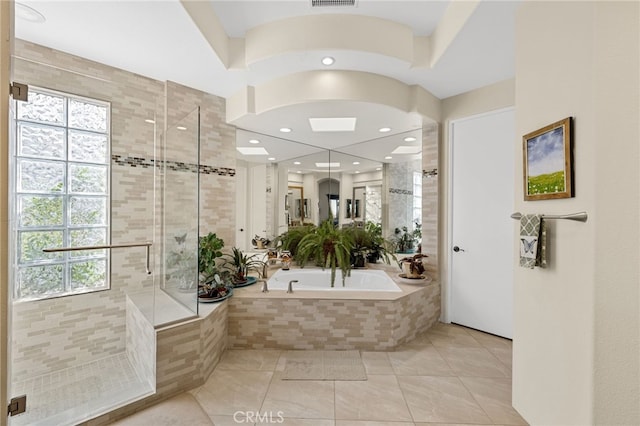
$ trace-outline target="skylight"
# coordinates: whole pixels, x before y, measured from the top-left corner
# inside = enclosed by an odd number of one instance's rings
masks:
[[[311,129],[315,132],[335,132],[354,131],[356,124],[356,117],[335,117],[333,118],[309,118]]]
[[[269,154],[264,147],[237,147],[237,150],[243,155],[269,155]]]
[[[397,147],[393,152],[392,150],[392,154],[416,154],[421,152],[421,146],[402,146],[402,145]]]
[[[338,162],[324,163],[316,162],[315,165],[319,168],[332,168],[330,167],[336,168],[340,167],[340,163]]]

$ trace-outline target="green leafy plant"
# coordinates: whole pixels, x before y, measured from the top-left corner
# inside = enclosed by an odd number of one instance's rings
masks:
[[[401,259],[399,262],[400,267],[406,272],[408,276],[418,276],[422,274],[425,270],[424,265],[422,259],[428,257],[427,255],[418,253],[413,256]]]
[[[364,229],[368,236],[370,243],[368,257],[368,261],[371,263],[375,263],[381,258],[385,263],[390,264],[391,259],[398,261],[393,253],[394,250],[393,243],[385,239],[382,234],[382,228],[381,224],[368,221],[365,225]]]
[[[224,246],[224,241],[215,234],[210,232],[210,233],[199,238],[198,259],[198,269],[200,276],[200,282],[206,283],[212,281],[217,271],[218,273],[217,259],[223,256],[222,249]]]
[[[315,231],[316,227],[312,224],[308,224],[301,226],[293,227],[286,232],[282,234],[275,239],[274,244],[280,251],[284,250],[289,251],[294,258],[296,257],[298,250],[298,246],[301,240],[307,235]]]
[[[239,249],[233,246],[231,254],[223,255],[224,263],[223,265],[231,272],[233,283],[241,283],[246,282],[246,278],[249,272],[253,270],[261,276],[265,263],[258,259],[259,254],[249,255],[245,254]]]
[[[349,275],[351,268],[351,264],[350,257],[353,246],[353,241],[349,233],[339,229],[334,226],[332,217],[323,222],[313,231],[304,236],[297,247],[297,252],[296,261],[301,268],[311,259],[319,260],[323,269],[326,268],[331,268],[331,287],[334,287],[336,269],[339,268],[342,272],[342,276],[343,286],[345,278]]]
[[[406,225],[401,228],[395,228],[393,241],[396,245],[396,250],[401,253],[412,253],[414,250],[414,246],[416,242],[420,241],[422,235],[421,228],[421,224],[418,222],[414,222],[414,230],[409,231]]]

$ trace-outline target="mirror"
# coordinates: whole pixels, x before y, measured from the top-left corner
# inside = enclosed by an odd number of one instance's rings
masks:
[[[294,226],[319,223],[331,216],[338,227],[362,226],[369,221],[382,224],[384,236],[393,238],[395,229],[405,227],[410,231],[422,222],[422,178],[421,151],[422,129],[358,143],[330,150],[293,141],[237,129],[237,174],[246,173],[246,192],[251,208],[244,212],[237,212],[239,224],[243,224],[247,230],[246,235],[257,235],[272,239]]]

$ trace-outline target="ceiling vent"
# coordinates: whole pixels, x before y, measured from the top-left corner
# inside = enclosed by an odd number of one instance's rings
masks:
[[[311,7],[355,7],[356,3],[356,0],[311,0]]]

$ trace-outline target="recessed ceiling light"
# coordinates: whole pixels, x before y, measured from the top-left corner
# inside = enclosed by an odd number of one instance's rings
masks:
[[[375,171],[378,171],[383,170],[379,167],[375,169],[377,170]]]
[[[302,174],[302,171],[298,170],[297,173]]]
[[[405,137],[404,140],[406,142],[412,142],[417,140],[416,138],[412,136],[407,136],[409,137]]]
[[[356,122],[356,117],[336,117],[334,118],[309,118],[309,120],[312,131],[317,132],[330,132],[353,131],[355,130]]]
[[[185,130],[187,130],[187,128],[183,126],[177,126],[176,129],[184,131]]]
[[[152,119],[146,119],[144,120],[146,123],[155,124],[155,121]]]
[[[355,174],[359,174],[361,172],[359,171],[355,171]]]
[[[392,151],[392,154],[416,154],[421,152],[421,147],[419,146],[405,146],[401,145]]]
[[[387,127],[383,127],[379,129],[379,132],[383,133],[390,132],[391,130],[391,128]]]
[[[292,131],[292,129],[291,128],[283,127],[284,128],[280,128],[279,131],[283,133],[288,133]]]
[[[323,58],[322,59],[321,61],[323,65],[328,66],[333,65],[335,61],[335,60],[333,57],[327,56]]]
[[[277,159],[274,157],[269,157],[268,160],[270,161],[274,161]]]
[[[255,139],[251,139],[250,138],[249,143],[254,144],[259,144],[260,142],[259,140]]]
[[[321,163],[317,162],[314,164],[319,168],[328,168],[333,167],[337,168],[340,167],[340,163],[338,162],[325,163],[319,162]]]
[[[296,161],[292,164],[296,165],[300,165],[302,163],[298,161]]]
[[[241,154],[246,155],[269,155],[265,148],[261,147],[237,147],[237,149]]]
[[[355,161],[351,164],[355,165],[359,165],[361,163],[357,161]]]
[[[34,23],[44,23],[46,20],[43,14],[32,8],[16,1],[15,6],[15,16],[21,19]]]
[[[384,158],[388,160],[394,158],[391,156],[385,156]]]

